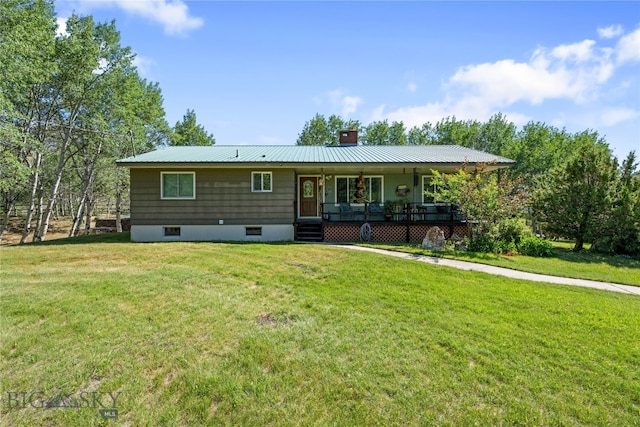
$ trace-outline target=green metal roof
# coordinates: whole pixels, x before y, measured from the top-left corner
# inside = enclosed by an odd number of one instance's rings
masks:
[[[412,164],[460,164],[465,162],[474,163],[490,163],[495,162],[497,166],[511,166],[515,161],[499,156],[455,145],[397,146],[297,146],[291,145],[269,146],[242,146],[220,145],[204,147],[170,147],[116,161],[119,165],[131,167],[140,166],[191,164],[218,165],[248,164],[253,165],[278,163],[283,165],[333,165],[366,164],[389,165]]]

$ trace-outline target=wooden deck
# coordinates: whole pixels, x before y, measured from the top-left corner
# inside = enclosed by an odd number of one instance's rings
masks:
[[[465,237],[468,233],[467,222],[453,204],[407,204],[398,211],[383,213],[372,213],[368,211],[367,206],[354,206],[353,211],[346,214],[335,210],[335,204],[328,205],[329,210],[323,207],[321,220],[315,221],[315,228],[308,226],[309,222],[299,221],[296,225],[296,240],[306,241],[308,236],[313,235],[313,241],[344,242],[368,241],[386,243],[421,243],[431,227],[439,227],[444,233],[446,238],[450,238],[454,234]]]

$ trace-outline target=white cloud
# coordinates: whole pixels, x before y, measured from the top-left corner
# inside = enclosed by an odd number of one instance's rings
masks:
[[[551,52],[552,56],[562,61],[568,61],[573,60],[577,62],[584,62],[592,59],[594,54],[593,49],[596,42],[592,40],[584,40],[584,41],[577,43],[566,45],[561,45],[554,48]]]
[[[605,110],[602,114],[600,120],[603,126],[613,126],[626,121],[631,120],[635,120],[640,118],[640,111],[629,108],[616,108]]]
[[[321,96],[313,97],[313,103],[319,106],[327,102],[333,111],[339,111],[341,116],[344,118],[356,112],[358,108],[363,102],[362,98],[357,96],[347,95],[340,89],[335,89],[337,90],[330,91]]]
[[[415,126],[419,127],[428,122],[433,124],[447,117],[455,117],[460,120],[477,120],[486,121],[494,114],[501,111],[493,110],[482,105],[482,100],[478,98],[467,98],[463,102],[446,104],[438,102],[430,103],[422,106],[406,107],[384,114],[384,104],[378,107],[371,116],[370,121],[387,119],[391,121],[402,121],[407,129],[409,129]],[[516,112],[502,111],[509,121],[513,122],[516,126],[521,126],[532,120],[531,116]]]
[[[116,0],[116,4],[126,11],[146,17],[163,25],[165,32],[170,35],[181,35],[191,30],[197,29],[203,25],[203,19],[190,16],[188,8],[186,4],[180,0],[166,1],[168,0],[150,0],[144,1]]]
[[[343,94],[341,90],[336,89],[336,90],[331,91],[327,92],[326,96],[327,96],[330,102],[335,105],[339,103],[340,99],[343,95],[341,94]]]
[[[56,18],[56,23],[57,27],[56,30],[56,37],[64,37],[68,35],[68,34],[66,30],[66,26],[68,18],[61,17],[57,17],[59,18]]]
[[[640,60],[640,28],[620,38],[614,48],[598,46],[595,41],[587,39],[577,43],[565,44],[550,48],[539,47],[527,61],[519,62],[512,59],[505,59],[490,63],[472,64],[459,68],[443,85],[445,96],[442,100],[415,106],[406,106],[384,114],[382,106],[374,112],[378,120],[385,118],[404,122],[408,128],[428,121],[435,122],[449,116],[465,119],[485,120],[497,112],[503,112],[518,103],[539,105],[548,100],[565,100],[578,104],[587,105],[598,98],[606,83],[612,79],[618,67],[627,62]],[[618,109],[602,114],[603,123],[611,124],[637,116],[636,110]],[[530,119],[525,115],[514,111],[510,115],[511,120],[520,122]],[[599,30],[606,35],[616,33],[617,27]]]
[[[202,18],[191,16],[188,7],[183,0],[103,0],[99,1],[91,0],[78,0],[78,6],[88,9],[97,7],[114,6],[124,10],[129,13],[143,17],[162,25],[165,33],[169,35],[185,35],[190,31],[200,28],[204,23]]]
[[[109,66],[109,62],[104,58],[100,58],[98,62],[98,64],[97,68],[93,70],[93,74],[99,75],[103,73],[107,70]]]
[[[351,114],[356,112],[358,106],[363,102],[360,97],[352,96],[346,96],[342,98],[342,116],[348,116]]]
[[[381,113],[384,106],[379,107],[375,112],[377,116],[376,120],[380,120],[387,118],[391,121],[402,121],[406,128],[409,129],[415,126],[420,126],[427,122],[435,123],[445,117],[454,115],[446,107],[439,103],[431,103],[421,106],[407,107],[401,108],[385,115]],[[459,117],[457,113],[455,117]]]
[[[616,47],[617,59],[618,63],[621,63],[640,60],[640,28],[620,38],[618,42]]]
[[[561,91],[567,92],[567,75],[561,70],[555,73],[549,72],[548,68],[531,63],[517,63],[512,60],[502,60],[494,63],[488,63],[467,66],[458,70],[448,81],[449,90],[462,90],[469,96],[482,96],[487,102],[497,106],[508,105],[524,99],[534,104],[540,103],[546,97],[559,95]]]
[[[511,112],[507,111],[503,113],[506,118],[517,126],[523,126],[528,123],[532,121],[533,119],[531,116],[517,112]]]
[[[368,122],[379,121],[384,119],[385,118],[384,111],[385,105],[383,104],[374,109],[371,113],[369,117]]]
[[[137,68],[139,74],[143,77],[148,77],[150,73],[152,65],[154,64],[154,61],[148,58],[136,54],[131,64]]]
[[[603,28],[598,28],[597,30],[598,34],[601,38],[608,39],[614,38],[622,34],[623,32],[623,27],[620,25],[611,25],[611,26]]]

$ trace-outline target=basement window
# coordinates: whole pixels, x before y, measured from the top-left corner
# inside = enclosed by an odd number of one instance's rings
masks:
[[[262,236],[262,227],[245,227],[245,235],[248,236]]]
[[[181,228],[179,227],[164,227],[163,229],[165,238],[166,237],[171,237],[180,236],[181,234]]]

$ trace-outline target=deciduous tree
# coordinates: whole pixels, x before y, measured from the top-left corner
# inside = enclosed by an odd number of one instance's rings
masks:
[[[331,140],[331,136],[328,123],[325,117],[318,113],[309,121],[305,122],[302,130],[298,137],[296,144],[299,145],[328,145]]]
[[[496,171],[491,171],[485,163],[476,165],[466,165],[453,174],[448,174],[433,170],[433,177],[432,182],[434,190],[429,193],[437,200],[444,200],[458,205],[461,213],[466,217],[470,224],[475,224],[472,230],[472,239],[484,236],[501,221],[518,216],[525,201],[520,179],[512,179],[506,174],[501,175]]]
[[[351,129],[360,130],[360,122],[356,120],[345,120],[336,115],[331,115],[327,120],[322,114],[317,113],[313,118],[305,123],[302,130],[297,138],[296,145],[339,145],[339,132],[342,130]]]
[[[415,126],[410,129],[407,134],[407,145],[427,145],[434,144],[433,128],[432,124],[428,122],[419,127]]]
[[[401,122],[393,122],[390,124],[386,119],[381,121],[375,121],[364,127],[361,138],[364,145],[406,145],[407,139],[405,132],[404,124]]]
[[[54,51],[55,24],[52,0],[7,0],[0,3],[0,171],[0,194],[2,198],[3,219],[0,228],[0,240],[8,222],[8,213],[13,209],[20,198],[35,192],[39,185],[39,177],[43,143],[49,119],[53,114],[44,108],[43,97],[47,95],[45,83],[55,70]]]
[[[576,139],[563,129],[559,129],[541,122],[529,122],[517,133],[513,139],[502,146],[498,154],[517,161],[511,169],[514,174],[525,176],[526,182],[531,183],[534,178],[565,161],[575,148]]]
[[[52,0],[7,0],[0,3],[0,103],[1,164],[0,189],[6,213],[19,199],[27,206],[22,242],[30,235],[33,215],[37,213],[34,240],[45,240],[50,220],[57,210],[61,189],[76,215],[73,231],[79,228],[82,216],[90,213],[97,183],[110,173],[118,177],[117,192],[124,193],[122,171],[115,168],[114,160],[136,152],[140,153],[165,142],[169,129],[164,118],[161,95],[158,86],[140,79],[132,62],[134,56],[129,48],[120,45],[120,38],[114,23],[96,24],[91,17],[72,16],[68,19],[65,33],[57,36]]]

